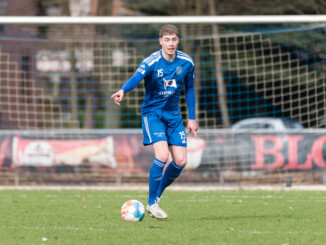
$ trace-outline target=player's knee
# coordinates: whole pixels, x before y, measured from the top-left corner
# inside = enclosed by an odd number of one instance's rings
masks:
[[[187,156],[177,156],[179,157],[175,157],[174,161],[178,166],[185,167],[185,166],[187,162]]]
[[[157,159],[163,162],[167,162],[169,158],[169,153],[167,152],[165,153],[161,152],[163,153],[156,154],[155,158],[156,156],[156,160]]]

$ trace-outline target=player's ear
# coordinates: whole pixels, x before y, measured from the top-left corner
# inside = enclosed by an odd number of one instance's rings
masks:
[[[161,46],[162,44],[162,38],[159,38],[159,42]]]

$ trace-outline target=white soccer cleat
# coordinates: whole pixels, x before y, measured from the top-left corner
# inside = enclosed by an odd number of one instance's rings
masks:
[[[156,199],[156,200],[157,205],[160,201],[161,199],[162,198],[157,196]],[[147,191],[147,195],[149,195],[149,191]]]
[[[156,203],[158,204],[159,203],[161,198],[160,197],[156,197]]]
[[[151,217],[158,219],[166,219],[168,216],[159,206],[157,203],[152,205],[151,206],[147,204],[146,209],[146,210]]]

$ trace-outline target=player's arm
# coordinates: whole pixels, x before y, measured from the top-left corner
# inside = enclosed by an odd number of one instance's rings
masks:
[[[196,120],[195,110],[195,106],[196,100],[195,101],[194,82],[194,67],[193,67],[191,72],[189,73],[185,82],[185,88],[186,100],[188,111],[188,115],[189,119],[188,124],[188,132],[193,133],[196,138],[197,136],[196,131],[198,130],[198,126]]]
[[[115,93],[110,97],[114,99],[114,100],[117,105],[120,105],[120,102],[123,100],[124,94],[134,89],[144,78],[146,74],[146,70],[144,69],[138,68],[134,75],[126,82],[124,84],[120,90]]]

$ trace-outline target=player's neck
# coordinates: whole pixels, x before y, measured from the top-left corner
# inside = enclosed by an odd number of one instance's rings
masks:
[[[163,58],[167,61],[171,61],[170,62],[174,61],[174,60],[176,56],[176,54],[175,53],[171,55],[168,54],[163,51],[162,50],[162,54]]]

